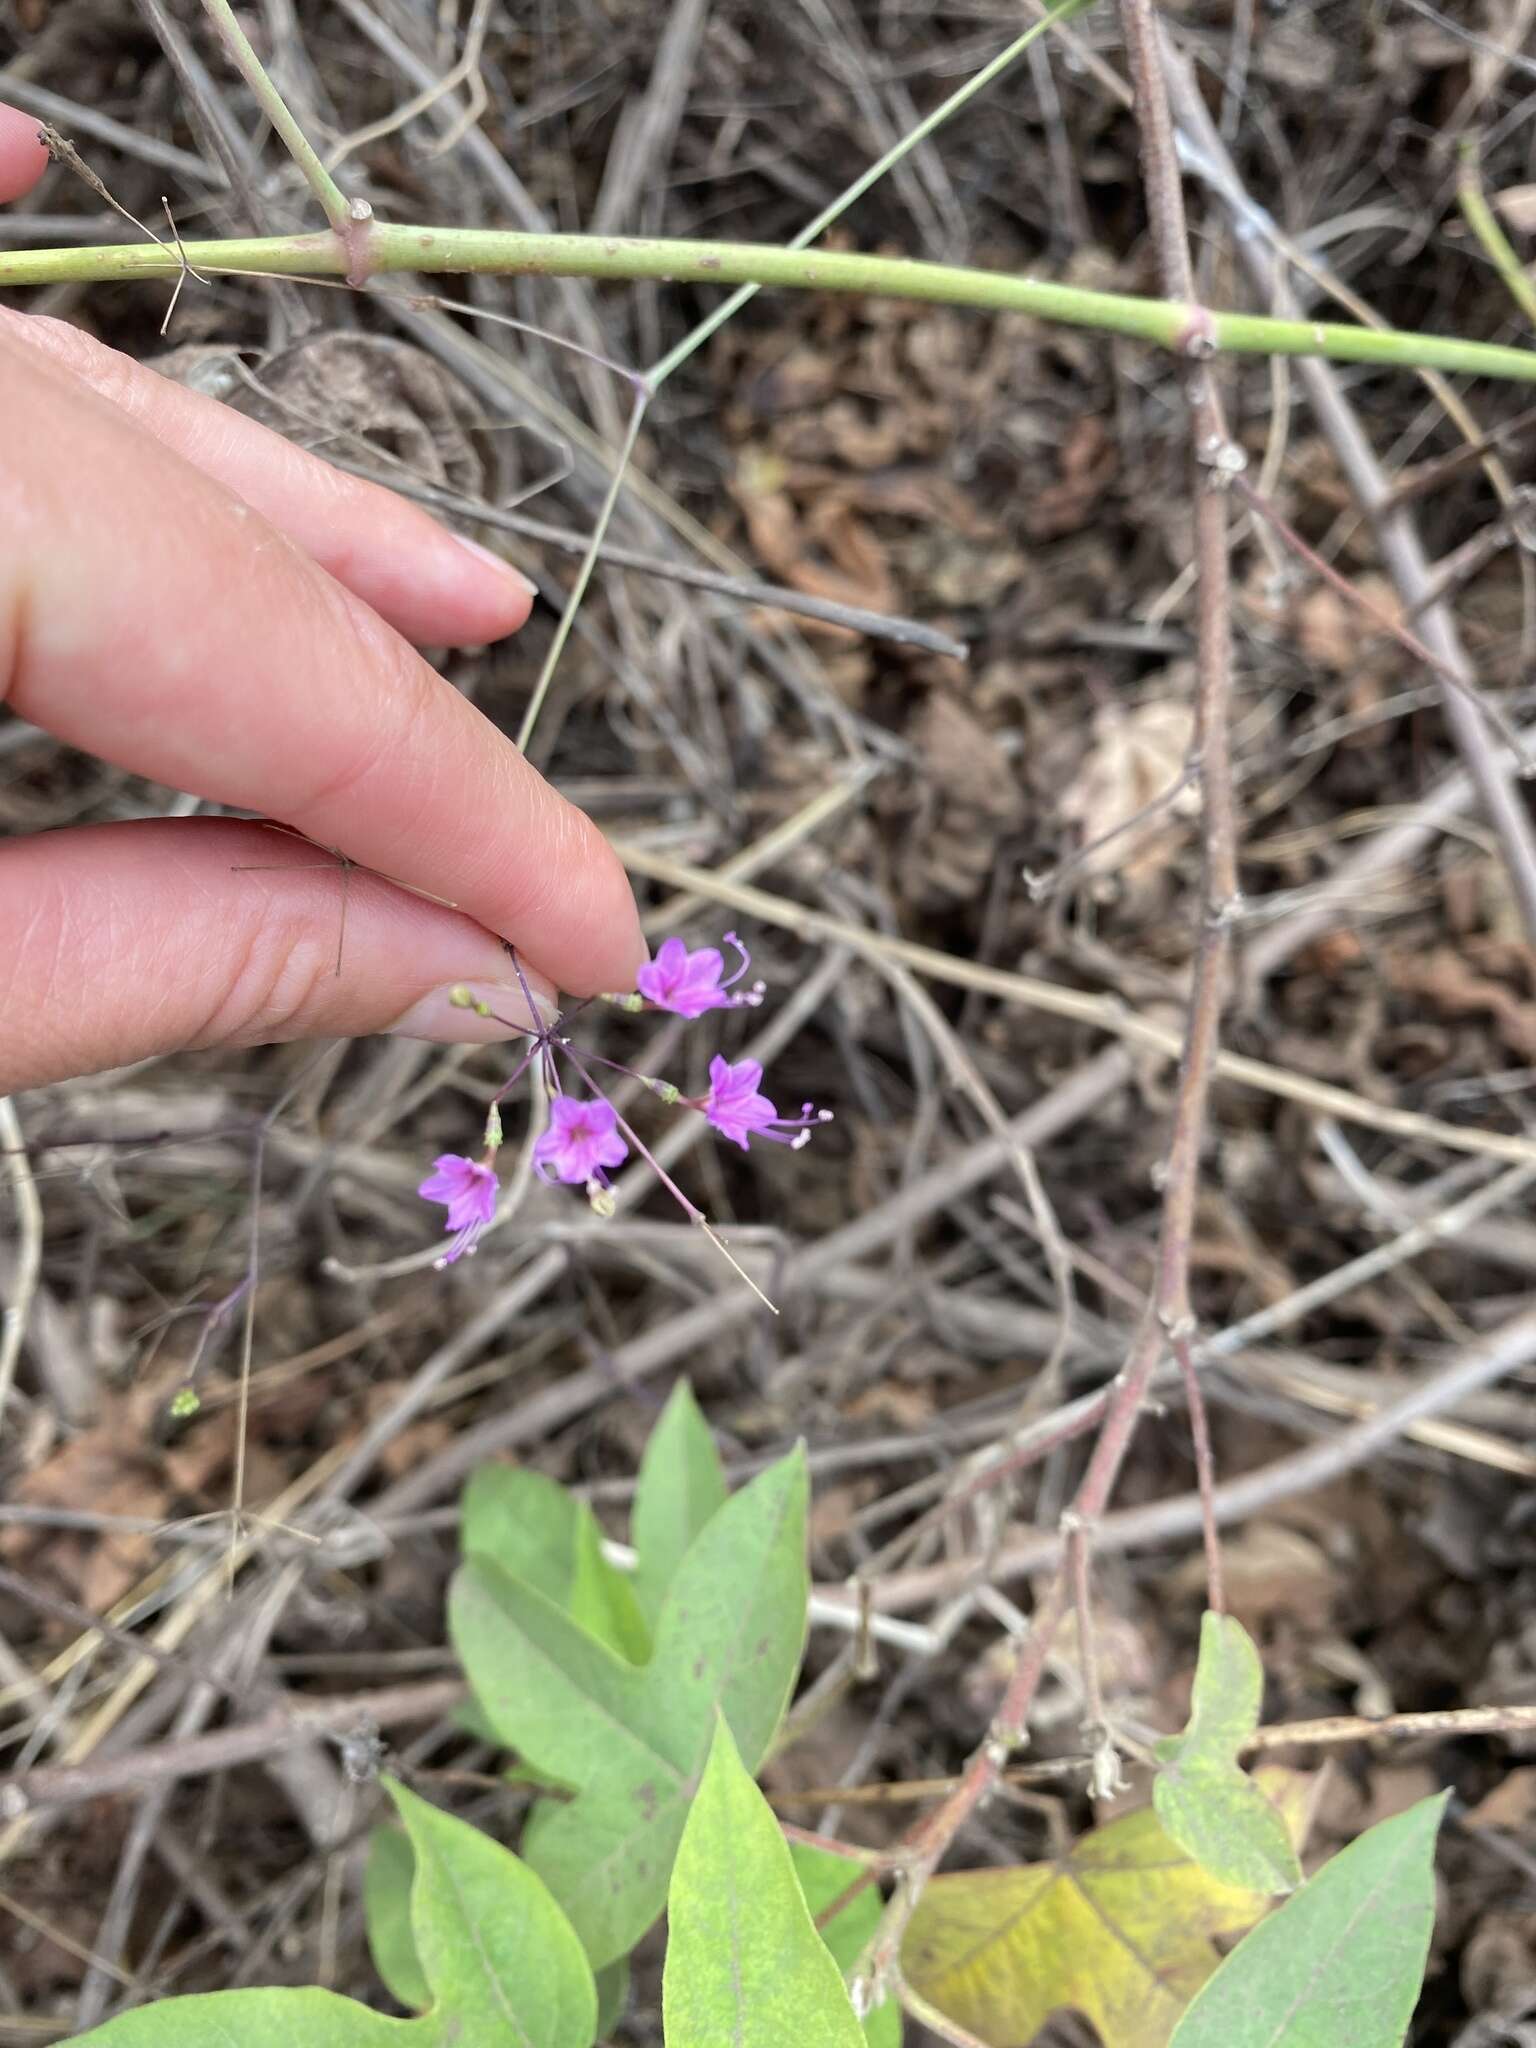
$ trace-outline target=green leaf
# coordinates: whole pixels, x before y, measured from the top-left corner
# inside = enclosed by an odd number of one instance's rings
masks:
[[[381,1829],[372,1843],[368,1877],[368,1928],[382,1974],[404,2003],[432,1997],[432,2009],[418,2020],[391,2019],[326,1990],[283,1987],[172,1998],[122,2015],[80,2039],[92,2048],[307,2048],[468,2048],[469,2043],[496,2042],[499,2048],[592,2048],[597,2004],[592,1975],[576,1936],[539,1878],[483,1832],[434,1808],[399,1784],[384,1782],[405,1824],[406,1838]],[[408,1885],[410,1926],[398,1924],[400,1893]],[[389,1966],[381,1958],[381,1924]]]
[[[378,1827],[371,1832],[363,1890],[366,1928],[372,1958],[379,1977],[399,2004],[419,2013],[432,2004],[431,1992],[421,1968],[411,1930],[410,1900],[415,1858],[407,1835],[393,1827]]]
[[[524,1836],[524,1853],[570,1916],[596,1968],[627,1952],[659,1913],[688,1805],[708,1755],[717,1710],[723,1711],[749,1769],[760,1761],[783,1713],[803,1646],[808,1586],[805,1551],[807,1484],[803,1453],[798,1450],[765,1471],[714,1514],[683,1560],[658,1616],[652,1660],[638,1670],[580,1628],[550,1600],[480,1555],[467,1560],[450,1592],[450,1631],[475,1693],[502,1741],[520,1752],[536,1770],[579,1789],[572,1802],[539,1809]]]
[[[864,1951],[880,1920],[884,1904],[878,1885],[870,1883],[817,1929],[845,1979]],[[844,1893],[859,1874],[858,1866],[847,1858],[804,1842],[789,1843],[792,1863],[814,1923]],[[889,1997],[863,2020],[863,2031],[870,2048],[900,2048],[902,2034],[901,2009],[895,1997]]]
[[[668,1896],[668,1942],[662,1981],[665,2048],[784,2048],[863,2048],[863,2037],[839,1969],[813,1924],[779,1826],[738,1754],[723,1718],[718,1723],[702,1781],[685,1827]]]
[[[386,1788],[407,1828],[416,1868],[411,1897],[412,1934],[421,1969],[437,2000],[432,2018],[443,2018],[442,2041],[494,2041],[510,2048],[590,2048],[595,2033],[596,1995],[591,1972],[574,1931],[540,1879],[521,1861],[478,1829],[440,1811],[399,1784],[386,1780]]]
[[[317,1988],[278,1987],[193,1995],[164,1999],[133,2009],[74,2039],[74,2048],[272,2048],[275,2042],[286,2048],[439,2048],[445,2039],[433,2019],[406,2020],[388,2018],[337,1994]]]
[[[1240,1943],[1193,2001],[1174,2034],[1171,2048],[1381,2048],[1401,2048],[1418,1997],[1433,1925],[1435,1897],[1433,1862],[1434,1842],[1448,1795],[1441,1793],[1373,1827],[1330,1861]]]
[[[654,1626],[668,1587],[685,1553],[727,1497],[726,1482],[713,1437],[686,1380],[678,1380],[649,1439],[642,1458],[632,1517],[632,1541],[639,1555],[633,1588],[646,1619]]]
[[[595,1974],[598,2004],[596,2031],[599,2040],[604,2039],[623,2015],[628,2003],[630,1988],[630,1966],[627,1958],[620,1958]]]
[[[1183,1736],[1165,1739],[1156,1746],[1161,1767],[1153,1787],[1154,1808],[1167,1834],[1217,1880],[1234,1887],[1271,1893],[1292,1891],[1301,1882],[1302,1870],[1283,1818],[1237,1762],[1242,1747],[1258,1725],[1264,1677],[1257,1651],[1241,1624],[1228,1615],[1204,1613],[1189,1721]]]
[[[650,1652],[649,1630],[629,1581],[603,1554],[601,1529],[590,1509],[543,1473],[488,1464],[472,1475],[463,1499],[461,1538],[464,1553],[488,1555],[511,1575],[527,1582],[572,1616],[583,1628],[633,1662],[643,1662]]]

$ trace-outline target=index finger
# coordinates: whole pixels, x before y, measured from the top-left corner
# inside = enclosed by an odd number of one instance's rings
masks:
[[[366,865],[447,899],[519,948],[555,984],[578,994],[629,987],[645,950],[624,871],[596,828],[545,783],[510,742],[378,617],[234,495],[174,455],[72,380],[0,336],[0,415],[8,421],[4,489],[0,494],[0,690],[21,714],[72,744],[171,786],[273,817]]]
[[[39,122],[19,109],[0,103],[0,203],[23,197],[37,183],[49,161],[47,148],[41,140]]]

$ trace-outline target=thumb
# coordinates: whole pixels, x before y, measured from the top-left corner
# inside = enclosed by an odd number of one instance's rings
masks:
[[[343,864],[283,830],[231,819],[149,820],[42,834],[0,847],[0,1094],[173,1051],[386,1031],[448,1043],[515,1039],[530,1017],[513,960],[500,941],[467,917]],[[498,1015],[491,1019],[452,1005],[450,990],[465,984]],[[534,1001],[555,1009],[549,983],[525,974]]]

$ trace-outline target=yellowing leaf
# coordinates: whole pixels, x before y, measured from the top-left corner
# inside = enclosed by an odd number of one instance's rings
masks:
[[[1236,1937],[1262,1916],[1269,1902],[1264,1895],[1217,1882],[1173,1844],[1150,1809],[1142,1809],[1089,1834],[1058,1862],[959,1873],[931,1879],[920,1899],[903,1943],[902,1968],[914,1989],[993,2048],[1027,2048],[1054,2011],[1074,2008],[1094,2024],[1106,2048],[1164,2048],[1181,2014],[1220,1961],[1213,1937]],[[1303,1827],[1308,1783],[1302,1774],[1270,1769],[1255,1775],[1297,1834]]]

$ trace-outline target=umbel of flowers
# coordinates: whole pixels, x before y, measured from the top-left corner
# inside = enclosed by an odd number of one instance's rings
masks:
[[[445,1206],[449,1243],[435,1263],[440,1269],[475,1251],[480,1237],[495,1217],[499,1190],[494,1160],[503,1138],[500,1105],[522,1076],[537,1063],[550,1094],[548,1124],[533,1146],[533,1170],[547,1182],[580,1186],[599,1215],[614,1213],[610,1175],[635,1149],[694,1221],[706,1219],[673,1182],[592,1078],[592,1065],[631,1075],[669,1105],[696,1108],[721,1135],[746,1151],[753,1136],[799,1149],[833,1112],[804,1103],[796,1117],[782,1116],[762,1088],[763,1066],[750,1058],[732,1062],[717,1054],[710,1062],[708,1093],[688,1098],[674,1085],[577,1049],[567,1032],[580,1007],[535,1030],[498,1017],[527,1041],[524,1056],[489,1106],[482,1157],[442,1154],[418,1190],[423,1199]],[[633,1014],[663,1010],[693,1021],[709,1011],[756,1006],[764,999],[763,982],[744,983],[751,959],[734,932],[724,938],[739,957],[733,972],[726,974],[723,954],[711,946],[690,951],[681,938],[669,937],[637,974],[636,992],[603,999]],[[453,1001],[486,1017],[498,1014],[466,988],[455,990]],[[568,1092],[562,1085],[562,1065],[573,1070],[585,1093]],[[531,1016],[536,1014],[525,984]]]

